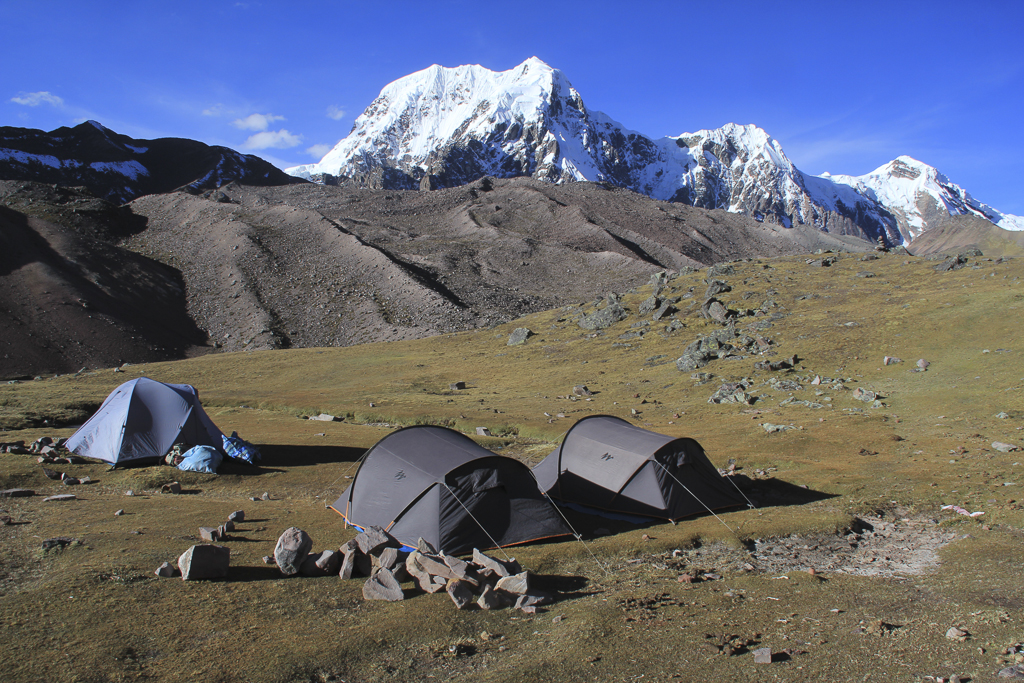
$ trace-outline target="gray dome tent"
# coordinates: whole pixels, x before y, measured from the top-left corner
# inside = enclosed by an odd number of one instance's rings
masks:
[[[66,443],[67,449],[79,455],[106,461],[115,464],[163,457],[176,443],[183,442],[192,445],[208,445],[221,450],[223,435],[201,407],[196,389],[190,385],[162,383],[145,377],[141,377],[121,384],[108,396],[97,412],[88,419]]]
[[[331,506],[350,524],[361,529],[379,525],[405,545],[415,547],[421,537],[439,551],[451,554],[463,553],[475,548],[503,547],[570,533],[553,504],[543,496],[527,466],[514,459],[494,454],[459,432],[436,426],[413,426],[390,433],[368,450],[350,486]]]
[[[639,428],[620,418],[606,415],[595,415],[580,419],[566,434],[561,445],[533,469],[540,487],[550,497],[571,503],[622,513],[674,520],[683,517],[722,508],[745,505],[741,494],[723,478],[708,459],[700,445],[693,439],[671,437]]]

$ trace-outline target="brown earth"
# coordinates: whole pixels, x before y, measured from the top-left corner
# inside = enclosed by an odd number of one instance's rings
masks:
[[[266,459],[256,468],[228,464],[220,475],[197,475],[162,467],[109,470],[101,464],[63,466],[95,483],[71,488],[47,479],[31,455],[0,455],[0,488],[28,487],[40,495],[2,500],[0,576],[0,665],[8,680],[412,681],[637,680],[933,681],[956,674],[964,680],[996,681],[998,671],[1020,659],[1024,512],[1019,491],[1023,454],[995,449],[996,441],[1022,447],[1024,376],[1018,326],[1024,263],[972,257],[964,269],[937,273],[934,262],[898,254],[867,261],[843,253],[829,268],[810,255],[732,263],[722,301],[734,311],[775,301],[769,315],[739,317],[736,328],[757,330],[772,341],[768,356],[742,351],[690,373],[672,363],[696,337],[722,328],[696,312],[709,272],[685,274],[668,282],[665,295],[685,297],[672,330],[637,310],[652,292],[646,285],[621,297],[628,318],[599,333],[579,328],[577,318],[598,308],[594,303],[543,311],[496,327],[421,339],[347,347],[210,354],[196,358],[0,386],[0,424],[8,440],[72,434],[72,428],[32,428],[40,415],[62,425],[79,420],[119,382],[138,375],[195,384],[216,424],[262,445]],[[317,549],[336,547],[353,535],[326,505],[342,492],[362,452],[398,424],[444,423],[471,434],[484,425],[497,435],[481,444],[533,464],[546,455],[578,417],[596,412],[618,415],[657,432],[697,438],[719,468],[735,460],[737,481],[758,508],[642,526],[569,512],[582,540],[521,546],[513,553],[559,601],[534,617],[512,611],[457,611],[445,595],[424,595],[406,584],[407,600],[389,605],[362,601],[360,580],[284,578],[261,561],[283,529],[295,525],[310,531]],[[224,581],[194,583],[153,577],[152,570],[198,541],[198,527],[218,524],[237,508],[248,515],[231,540],[232,571]],[[721,384],[746,382],[753,404],[708,403]],[[754,363],[795,356],[796,367],[772,372]],[[535,331],[522,347],[505,345],[516,326]],[[58,537],[81,540],[61,550],[42,551],[42,541]],[[322,412],[346,417],[344,422],[314,422],[298,418]],[[175,478],[187,494],[160,495],[159,486]],[[42,502],[42,495],[70,492],[79,498],[68,503]],[[755,664],[753,649],[771,647],[772,663]],[[855,388],[877,393],[879,404],[856,399]],[[587,384],[593,396],[569,398],[576,384]],[[981,515],[971,518],[941,507],[954,504]],[[792,428],[768,433],[765,424]],[[967,635],[946,637],[953,626]]]
[[[83,190],[16,181],[0,182],[0,197],[12,226],[7,239],[49,244],[45,253],[20,248],[17,265],[11,260],[4,276],[8,326],[41,341],[31,349],[8,350],[0,360],[0,376],[11,377],[70,372],[79,369],[190,356],[211,351],[334,346],[418,338],[501,323],[527,313],[591,299],[646,283],[652,273],[739,258],[808,252],[816,249],[863,250],[869,245],[851,238],[837,238],[802,227],[786,230],[733,214],[659,202],[628,191],[590,183],[554,186],[526,179],[498,181],[485,179],[465,187],[433,192],[372,191],[307,184],[260,188],[231,185],[199,195],[183,192],[143,197],[122,208],[96,199]],[[79,316],[63,304],[81,299],[98,305],[103,306]],[[26,291],[29,280],[41,277],[48,283]],[[49,276],[29,275],[40,268]]]

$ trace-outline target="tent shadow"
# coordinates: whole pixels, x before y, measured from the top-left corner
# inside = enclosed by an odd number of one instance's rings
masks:
[[[269,467],[293,467],[312,466],[328,463],[357,462],[367,450],[363,448],[336,446],[304,446],[272,444],[258,446],[263,457],[255,469],[265,469]],[[244,466],[251,470],[251,466]]]
[[[763,480],[752,480],[743,476],[744,481],[740,480],[741,475],[734,476],[739,487],[758,508],[795,506],[835,498],[838,494],[830,494],[790,483],[784,480],[772,478]]]

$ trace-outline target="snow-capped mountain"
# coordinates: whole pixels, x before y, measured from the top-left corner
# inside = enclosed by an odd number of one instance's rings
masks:
[[[980,203],[932,167],[903,156],[865,176],[811,176],[794,167],[777,141],[755,125],[730,125],[656,140],[630,130],[599,111],[588,110],[564,74],[533,57],[510,71],[494,72],[480,66],[445,68],[436,65],[391,83],[356,120],[351,132],[318,163],[290,168],[288,174],[328,184],[343,179],[372,188],[425,189],[462,185],[486,175],[501,177],[527,176],[555,183],[582,181],[608,182],[658,199],[747,214],[759,220],[790,226],[795,223],[814,225],[824,231],[899,244],[912,239],[937,221],[963,214],[980,216],[1007,230],[1024,230],[1024,218],[1001,213]]]
[[[138,140],[117,133],[94,121],[88,121],[71,128],[60,128],[50,132],[26,128],[0,127],[0,179],[37,181],[67,186],[85,186],[97,196],[120,204],[142,195],[167,192],[184,187],[200,190],[216,188],[233,181],[240,181],[252,185],[277,185],[299,182],[260,158],[192,140],[173,138]]]

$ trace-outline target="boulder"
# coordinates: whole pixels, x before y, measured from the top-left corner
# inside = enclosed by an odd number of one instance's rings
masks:
[[[479,436],[492,436],[491,431],[490,433],[489,428],[485,427],[476,427],[476,434]]]
[[[502,601],[498,593],[489,585],[485,584],[481,593],[477,601],[477,605],[482,609],[486,610],[499,609],[502,605]]]
[[[510,335],[507,342],[507,346],[518,345],[523,345],[529,337],[533,334],[532,331],[527,328],[516,328]]]
[[[466,389],[466,383],[462,381],[451,383],[450,382],[449,389],[453,391]]]
[[[220,529],[216,527],[200,527],[199,530],[201,540],[209,543],[213,543],[221,539]]]
[[[228,516],[228,520],[237,523],[243,522],[245,518],[245,514],[243,510],[239,510],[232,513]]]
[[[309,420],[318,421],[340,421],[340,418],[336,417],[336,416],[324,413],[322,413],[317,415],[308,417]]]
[[[369,555],[377,553],[384,548],[391,546],[393,547],[398,545],[396,541],[382,528],[378,526],[371,526],[356,536],[354,540],[362,553]]]
[[[279,538],[274,552],[275,562],[284,575],[293,575],[299,572],[303,562],[312,548],[312,539],[307,533],[296,527],[290,527],[284,531]]]
[[[362,591],[364,599],[369,600],[374,600],[397,601],[404,600],[404,594],[400,585],[389,570],[385,569],[380,569],[364,583]]]
[[[458,609],[464,609],[473,603],[474,594],[472,588],[468,582],[457,580],[449,580],[446,585],[446,590]]]
[[[178,558],[177,563],[183,580],[187,581],[191,580],[223,578],[227,575],[230,561],[230,551],[227,547],[215,545],[195,545],[190,548]]]
[[[388,547],[381,550],[379,556],[372,556],[372,563],[374,567],[384,568],[392,571],[398,562],[399,553],[398,548]]]
[[[589,330],[597,330],[604,329],[626,318],[627,314],[626,310],[616,301],[609,301],[609,303],[603,308],[583,317],[578,323],[581,328]]]
[[[429,593],[435,593],[444,586],[435,583],[431,574],[420,565],[418,560],[423,556],[419,551],[415,551],[410,554],[406,560],[405,566],[408,573],[414,578],[421,589]]]
[[[585,385],[575,385],[572,391],[573,395],[578,396],[592,396],[593,392]]]
[[[179,482],[176,481],[162,485],[161,489],[161,493],[180,494],[182,489]]]

